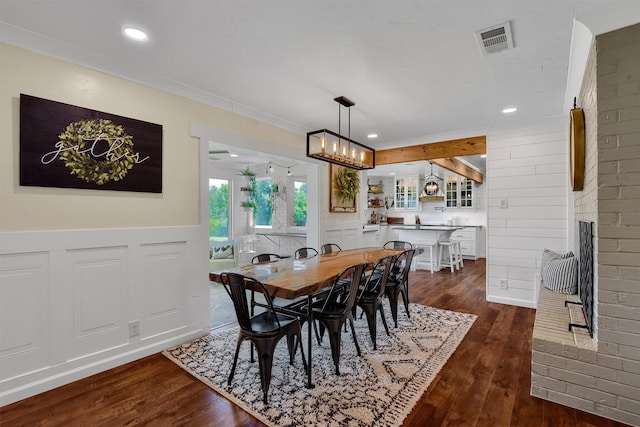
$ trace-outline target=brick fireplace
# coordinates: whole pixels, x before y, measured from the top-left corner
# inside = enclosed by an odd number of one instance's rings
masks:
[[[594,339],[583,330],[568,331],[568,309],[564,307],[565,296],[540,289],[533,339],[531,395],[640,427],[640,23],[596,37],[589,56],[578,103],[585,111],[586,151],[586,171],[584,191],[574,193],[574,220],[594,222]]]

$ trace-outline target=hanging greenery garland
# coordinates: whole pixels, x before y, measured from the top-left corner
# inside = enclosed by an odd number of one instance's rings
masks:
[[[360,185],[359,174],[357,170],[346,167],[342,167],[338,169],[334,181],[337,190],[338,196],[343,202],[346,201],[354,200],[360,189]]]

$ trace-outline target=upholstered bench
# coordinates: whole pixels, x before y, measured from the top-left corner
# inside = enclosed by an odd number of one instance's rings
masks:
[[[212,245],[210,261],[210,271],[218,271],[233,268],[237,266],[237,244],[235,240],[229,240],[225,241],[213,241]]]

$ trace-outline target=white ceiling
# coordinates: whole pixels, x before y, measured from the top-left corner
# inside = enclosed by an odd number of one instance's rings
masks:
[[[596,31],[617,28],[617,21],[639,20],[640,4],[639,0],[430,0],[418,1],[232,0],[224,1],[186,0],[144,1],[122,0],[0,0],[0,40],[88,66],[275,124],[300,133],[325,128],[338,131],[338,105],[332,98],[345,95],[357,104],[351,108],[351,138],[376,148],[431,142],[427,136],[468,130],[470,137],[477,130],[516,121],[566,114],[567,98],[577,94],[566,94],[574,17]],[[483,57],[475,38],[475,31],[510,20],[515,48]],[[146,44],[124,39],[120,30],[130,24],[148,32],[150,39]],[[518,112],[507,116],[500,111],[507,106],[517,106]],[[370,131],[380,135],[375,141],[365,138]],[[345,111],[342,133],[347,134]]]

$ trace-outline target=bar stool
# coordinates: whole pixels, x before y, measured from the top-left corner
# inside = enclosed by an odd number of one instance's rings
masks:
[[[429,257],[430,269],[431,273],[434,273],[436,265],[436,261],[437,261],[434,257],[434,249],[437,255],[437,250],[436,250],[438,243],[430,244],[425,244],[419,243],[421,244],[416,244],[416,247],[424,249],[424,254],[419,255],[417,259],[414,259],[412,267],[412,271],[416,270],[419,264],[426,261],[426,251],[429,250]]]
[[[446,248],[447,250],[448,257],[441,257],[446,254],[444,254],[444,250],[441,251],[441,256],[440,265],[444,267],[450,267],[452,274],[455,270],[459,270],[463,266],[462,262],[461,250],[459,241],[452,241],[442,241],[438,243],[443,249]]]

